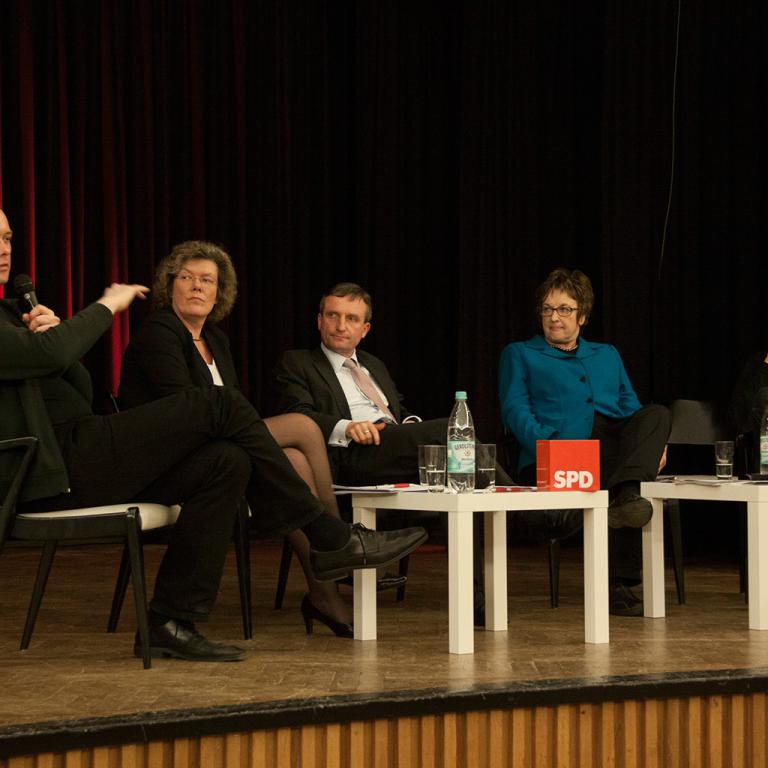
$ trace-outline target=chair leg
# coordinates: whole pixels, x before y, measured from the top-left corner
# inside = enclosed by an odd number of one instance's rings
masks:
[[[130,567],[128,550],[127,546],[124,546],[122,553],[109,616],[108,621],[107,632],[113,633],[116,632],[130,577]]]
[[[677,595],[678,604],[685,604],[685,592],[681,521],[680,508],[678,500],[673,499],[667,502],[667,518],[669,522],[673,561],[673,566]]]
[[[400,576],[408,577],[410,555],[407,555],[400,559],[398,572]],[[400,602],[404,600],[406,587],[406,583],[396,588],[396,602]]]
[[[26,650],[29,645],[42,599],[47,583],[53,560],[57,547],[57,541],[46,541],[41,554],[35,583],[28,610],[20,646],[20,650]]]
[[[279,565],[278,579],[276,591],[274,609],[278,610],[282,608],[293,551],[293,547],[288,539],[284,537],[280,566]]]
[[[239,507],[235,523],[234,536],[242,619],[244,638],[247,640],[252,638],[252,604],[250,558],[249,511],[246,503],[242,502]]]
[[[553,609],[559,606],[559,578],[560,556],[560,538],[553,538],[549,540],[548,551],[549,568],[550,590],[550,604]]]
[[[131,507],[126,514],[126,547],[129,559],[131,580],[133,587],[140,647],[144,669],[151,669],[151,658],[149,640],[149,633],[148,610],[145,585],[143,553],[141,542],[140,526],[137,508]]]

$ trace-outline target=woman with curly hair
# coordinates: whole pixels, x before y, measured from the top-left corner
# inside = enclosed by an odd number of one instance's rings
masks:
[[[154,312],[149,316],[127,348],[123,358],[119,397],[120,407],[133,407],[192,387],[217,386],[238,387],[238,379],[226,334],[214,324],[229,315],[237,295],[237,278],[230,256],[220,246],[204,241],[186,241],[175,246],[170,254],[157,266],[153,288]],[[332,515],[339,516],[324,441],[319,428],[312,420],[301,414],[285,414],[264,419],[265,424],[277,443],[284,451],[296,471]],[[302,611],[309,632],[314,618],[323,622],[339,636],[352,637],[351,608],[342,600],[334,583],[316,581],[309,560],[309,543],[302,531],[296,530],[288,536],[300,559],[308,584],[308,594],[302,603]]]

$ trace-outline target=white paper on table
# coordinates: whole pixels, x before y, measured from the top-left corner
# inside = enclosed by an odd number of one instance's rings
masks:
[[[715,476],[699,475],[685,475],[681,476],[667,476],[658,478],[658,482],[671,482],[677,484],[689,484],[715,487],[725,485],[747,484],[751,482],[747,480],[741,480],[737,478],[727,479],[722,479]]]
[[[429,489],[427,487],[416,483],[396,483],[392,484],[385,484],[356,486],[336,484],[332,486],[335,494],[340,495],[356,493],[380,493],[384,494],[388,493],[411,492],[425,492]]]

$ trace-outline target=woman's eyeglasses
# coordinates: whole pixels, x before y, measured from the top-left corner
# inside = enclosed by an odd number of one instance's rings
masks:
[[[569,317],[574,312],[578,310],[578,307],[574,307],[567,305],[562,305],[558,307],[553,307],[545,305],[540,309],[540,314],[545,317],[550,317],[556,312],[559,317]]]
[[[217,283],[216,279],[210,276],[202,276],[200,277],[187,273],[176,274],[175,279],[179,281],[184,285],[191,285],[199,283],[204,289],[212,289]]]

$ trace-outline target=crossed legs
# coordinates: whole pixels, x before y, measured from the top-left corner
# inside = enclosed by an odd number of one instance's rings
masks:
[[[325,445],[322,434],[316,423],[306,416],[294,413],[265,418],[264,422],[277,443],[282,449],[296,472],[320,501],[328,513],[340,519],[338,507],[332,487],[332,479]],[[352,623],[352,610],[342,599],[334,582],[320,582],[315,578],[311,567],[309,554],[310,546],[306,535],[300,530],[294,530],[288,537],[300,561],[307,583],[309,599],[316,608],[342,623]]]

